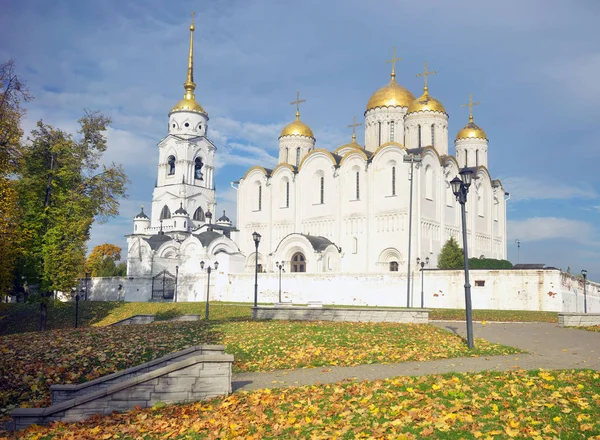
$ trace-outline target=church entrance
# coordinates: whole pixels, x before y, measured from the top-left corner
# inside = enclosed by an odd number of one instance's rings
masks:
[[[152,278],[152,300],[172,300],[174,296],[176,285],[177,280],[175,276],[164,270]]]
[[[300,252],[298,252],[293,255],[291,262],[291,272],[306,272],[306,263],[304,255]]]

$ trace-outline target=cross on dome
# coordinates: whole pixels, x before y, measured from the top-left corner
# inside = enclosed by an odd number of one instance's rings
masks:
[[[299,118],[300,115],[299,108],[300,103],[303,103],[307,101],[304,99],[301,100],[300,97],[300,93],[301,92],[297,91],[297,97],[296,101],[294,101],[290,102],[290,105],[296,105],[297,109],[296,114],[296,118]]]
[[[472,98],[472,94],[470,94],[469,97],[469,103],[467,104],[462,104],[461,107],[469,107],[470,114],[469,115],[469,122],[473,122],[473,107],[482,104],[479,102],[473,102]]]
[[[353,130],[352,141],[354,144],[356,141],[356,127],[362,125],[362,123],[357,123],[356,120],[356,116],[354,116],[353,119],[353,124],[348,125],[347,127],[350,128],[350,126]]]
[[[416,77],[424,77],[424,91],[428,92],[428,76],[431,75],[437,74],[436,70],[432,71],[428,71],[428,63],[424,61],[424,69],[422,73],[416,74]]]
[[[396,75],[395,72],[395,65],[396,61],[399,61],[403,59],[401,58],[397,58],[396,55],[396,46],[394,46],[393,49],[393,55],[392,59],[388,60],[386,60],[387,63],[391,63],[392,65],[392,67],[391,78],[394,79]]]

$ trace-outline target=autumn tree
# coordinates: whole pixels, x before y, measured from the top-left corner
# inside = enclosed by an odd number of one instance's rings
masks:
[[[21,155],[21,140],[23,133],[21,126],[21,121],[25,113],[21,104],[31,98],[25,83],[16,73],[13,59],[0,64],[0,254],[2,262],[0,266],[0,294],[8,294],[13,293],[15,280],[15,265],[18,254],[17,225],[20,218],[17,192],[15,186],[15,175]]]
[[[460,248],[458,244],[454,238],[450,236],[450,239],[446,242],[442,248],[438,257],[438,269],[460,269],[464,268],[464,256],[462,248]]]
[[[39,284],[41,292],[61,291],[68,292],[76,286],[78,276],[84,272],[86,246],[93,221],[102,223],[118,213],[119,199],[125,195],[127,179],[122,166],[113,163],[109,166],[99,164],[107,145],[105,131],[111,120],[100,113],[87,111],[79,121],[80,127],[77,137],[39,121],[30,141],[24,148],[18,190],[23,212],[20,228],[23,232],[24,247],[25,251],[20,257],[20,269],[28,283]]]
[[[105,244],[98,245],[93,249],[86,262],[86,267],[93,277],[102,277],[121,276],[126,274],[122,273],[122,264],[117,264],[121,257],[122,248],[113,244],[103,243]]]

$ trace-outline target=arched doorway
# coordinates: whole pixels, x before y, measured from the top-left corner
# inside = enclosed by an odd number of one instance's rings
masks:
[[[306,272],[306,263],[304,255],[300,252],[296,252],[292,257],[291,262],[291,272]]]

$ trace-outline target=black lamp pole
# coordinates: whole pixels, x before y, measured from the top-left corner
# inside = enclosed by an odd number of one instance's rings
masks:
[[[424,275],[423,270],[424,272],[424,266],[429,263],[429,257],[426,257],[424,261],[423,260],[422,262],[420,258],[417,258],[417,266],[421,265],[420,266],[421,276],[421,308],[424,308]]]
[[[584,279],[584,291],[583,289],[584,297],[584,313],[587,313],[587,303],[586,286],[587,270],[585,269],[584,268],[581,272],[582,275]]]
[[[283,262],[279,263],[280,262],[276,262],[276,267],[278,268],[279,272],[279,303],[283,302],[282,301],[281,294],[282,291],[281,286],[281,282],[282,270],[285,271],[283,268]]]
[[[258,291],[258,249],[261,237],[261,235],[257,232],[255,232],[252,234],[255,245],[255,275],[254,298],[254,307],[257,307]]]
[[[466,321],[467,331],[467,341],[469,349],[474,347],[473,334],[472,314],[471,291],[471,286],[469,282],[468,250],[467,237],[466,210],[466,204],[468,191],[471,184],[473,172],[469,169],[465,168],[460,171],[460,178],[455,177],[451,182],[453,192],[461,206],[463,245],[465,282],[464,286],[465,290]]]
[[[413,182],[414,180],[414,165],[416,162],[418,168],[422,160],[421,156],[416,156],[413,154],[409,154],[403,157],[403,161],[406,163],[410,163],[411,167],[410,176],[410,184],[409,219],[408,244],[407,274],[407,308],[410,307],[410,280],[411,274],[410,269],[411,263],[411,249],[412,227]]]
[[[206,297],[205,318],[207,322],[209,319],[209,302],[210,280],[210,276],[212,271],[212,267],[209,265],[206,270],[207,272],[207,282]],[[218,261],[214,261],[214,270],[218,269],[218,265],[219,265]],[[204,260],[200,262],[201,269],[204,269],[205,264]]]
[[[175,280],[175,287],[174,298],[174,302],[177,302],[178,284],[178,278],[179,266],[177,265],[175,269],[176,269]]]
[[[75,299],[76,303],[75,314],[75,328],[78,328],[78,315],[79,315],[78,311],[79,307],[80,295],[77,293],[76,292]]]

